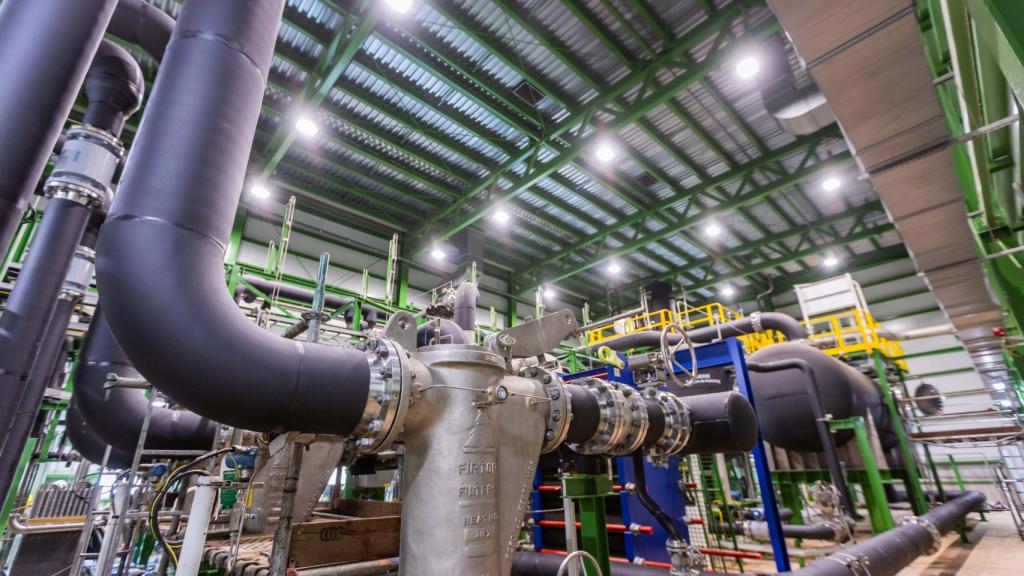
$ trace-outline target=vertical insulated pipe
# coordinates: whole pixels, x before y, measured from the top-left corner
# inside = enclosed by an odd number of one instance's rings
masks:
[[[17,417],[19,412],[38,408],[38,402],[26,397],[28,392],[27,379],[37,348],[43,337],[74,252],[81,239],[90,215],[90,208],[76,201],[54,197],[50,202],[36,238],[0,319],[0,420],[0,493],[5,493],[13,477],[21,450],[31,427],[22,425],[26,420]],[[37,396],[42,395],[40,391],[31,391]]]
[[[74,103],[77,94],[118,0],[7,0],[0,5],[0,78],[4,79],[5,89],[0,90],[0,179],[0,252],[6,251]]]

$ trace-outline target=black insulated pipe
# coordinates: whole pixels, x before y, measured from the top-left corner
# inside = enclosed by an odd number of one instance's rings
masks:
[[[100,45],[85,80],[84,90],[89,102],[83,121],[87,125],[102,129],[116,136],[120,135],[126,119],[140,108],[145,85],[141,69],[132,56],[123,48],[105,39]]]
[[[782,333],[788,341],[798,341],[806,338],[806,332],[797,320],[791,316],[781,313],[768,312],[764,313],[756,313],[744,318],[698,329],[686,333],[695,344],[709,343],[724,338],[740,336],[767,330],[773,330]],[[661,347],[661,331],[641,331],[617,337],[603,344],[614,350],[623,351],[635,348],[652,347]],[[682,337],[677,334],[669,334],[668,342],[676,345]]]
[[[420,326],[417,330],[417,346],[422,347],[439,344],[468,344],[465,334],[461,327],[451,320],[445,319],[439,319],[439,330],[434,321],[430,321]],[[439,336],[436,332],[440,332]]]
[[[690,411],[691,433],[683,450],[685,454],[703,454],[749,452],[757,442],[758,429],[757,418],[749,401],[739,393],[732,391],[683,397],[682,401]]]
[[[565,557],[560,555],[528,551],[517,551],[513,558],[511,576],[556,576],[560,567]],[[606,576],[667,576],[669,572],[665,569],[628,564],[612,563],[611,568],[611,574]],[[588,570],[591,563],[587,562]]]
[[[173,18],[155,6],[143,0],[118,0],[117,5],[109,24],[107,32],[129,43],[137,45],[158,62],[162,61],[166,47],[173,33],[175,22]]]
[[[56,0],[8,0],[0,5],[0,78],[4,79],[5,89],[0,90],[0,178],[0,254],[6,251],[64,125],[118,0],[78,0],[71,2]]]
[[[749,452],[757,441],[757,418],[749,401],[740,394],[732,391],[684,397],[680,398],[689,410],[691,430],[682,454],[701,454]],[[589,388],[568,382],[565,388],[571,399],[572,417],[566,439],[568,443],[584,443],[597,433],[600,422],[600,408],[597,398]],[[664,426],[665,418],[658,403],[646,402],[648,420]],[[643,448],[654,444],[660,435],[646,434]]]
[[[38,399],[28,396],[27,379],[39,345],[44,335],[75,250],[81,239],[90,215],[90,208],[76,201],[54,197],[49,203],[36,236],[0,319],[0,437],[0,486],[7,486],[13,476],[22,447],[29,434],[29,427],[15,427],[24,420],[16,417],[18,413],[38,404]]]
[[[66,413],[66,436],[73,448],[85,459],[96,464],[101,464],[108,445],[99,438],[85,420],[76,401],[72,400]],[[107,461],[107,469],[125,469],[130,467],[133,460],[134,450],[127,452],[112,447]]]
[[[220,0],[216,2],[185,0],[148,105],[149,111],[138,133],[115,200],[100,235],[97,266],[101,301],[116,340],[141,374],[178,403],[218,422],[258,431],[298,430],[346,435],[357,428],[369,395],[370,373],[366,354],[360,351],[287,340],[266,331],[247,320],[224,287],[223,256],[243,185],[284,0]],[[173,308],[160,303],[175,301]]]
[[[248,284],[268,296],[273,294],[276,283],[278,296],[286,299],[308,303],[313,301],[315,291],[287,284],[279,284],[253,275],[242,275],[243,283],[239,283],[236,289],[237,295],[242,297],[248,302],[253,302],[259,297],[244,284]],[[324,294],[325,308],[338,308],[345,305],[349,300],[331,294]]]
[[[78,366],[75,373],[73,394],[83,416],[90,427],[102,441],[125,452],[132,452],[137,445],[147,409],[148,400],[143,390],[130,388],[105,388],[109,373],[127,379],[137,379],[141,377],[125,356],[110,332],[101,306],[97,306],[83,345]],[[216,424],[192,412],[185,410],[154,406],[150,417],[145,446],[150,449],[202,450],[211,447],[216,431]]]

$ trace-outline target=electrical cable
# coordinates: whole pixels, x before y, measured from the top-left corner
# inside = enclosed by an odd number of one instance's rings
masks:
[[[243,446],[232,446],[208,452],[178,467],[168,475],[167,480],[158,488],[157,492],[150,505],[149,516],[150,532],[157,541],[161,548],[167,554],[176,569],[178,562],[178,558],[172,546],[167,541],[159,529],[158,518],[158,504],[166,498],[169,488],[177,481],[191,475],[211,475],[205,470],[188,470],[188,468],[224,453],[233,453],[243,450]]]

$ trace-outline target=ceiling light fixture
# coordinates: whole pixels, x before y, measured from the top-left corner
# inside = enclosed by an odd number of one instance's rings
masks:
[[[703,229],[706,236],[712,237],[716,237],[720,235],[722,231],[721,227],[716,223],[710,223]]]
[[[544,289],[543,294],[544,298],[549,299],[553,299],[555,296],[555,291],[551,288],[549,287]]]
[[[607,268],[608,272],[612,274],[618,274],[622,271],[621,267],[618,263],[614,262],[612,262]]]
[[[610,163],[616,156],[616,151],[609,143],[605,142],[600,144],[599,145],[595,152],[597,159],[604,163]]]
[[[835,257],[830,255],[825,257],[823,261],[823,265],[828,268],[835,267],[838,263],[838,259]]]
[[[744,80],[752,78],[760,72],[761,68],[759,60],[752,56],[749,56],[742,58],[736,63],[735,70],[738,77]]]
[[[262,185],[258,184],[253,184],[250,189],[249,192],[252,197],[259,199],[265,199],[269,198],[271,194],[270,190],[266,187]]]
[[[726,285],[720,289],[720,294],[726,297],[732,297],[735,293],[735,289],[730,285]]]
[[[839,178],[832,176],[833,177],[828,177],[822,181],[821,185],[822,189],[828,192],[832,192],[838,190],[841,186],[842,182]]]
[[[445,251],[439,247],[434,247],[431,252],[431,257],[436,260],[444,260],[446,256]]]
[[[494,220],[500,223],[505,223],[510,220],[510,216],[508,212],[503,209],[498,208],[493,215]]]
[[[402,14],[407,13],[411,9],[413,4],[413,0],[386,0],[387,5],[394,11]]]
[[[314,136],[319,132],[319,128],[315,121],[305,116],[301,116],[295,123],[295,127],[298,132],[306,136]]]

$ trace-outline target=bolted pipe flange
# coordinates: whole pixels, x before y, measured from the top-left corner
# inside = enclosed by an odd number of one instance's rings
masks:
[[[401,431],[410,400],[413,369],[404,350],[394,341],[386,339],[375,339],[367,341],[367,360],[370,370],[370,383],[367,401],[359,425],[351,436],[358,438],[355,446],[361,455],[375,453],[388,449]]]
[[[588,378],[574,382],[590,390],[596,398],[599,409],[599,421],[597,430],[593,436],[584,443],[569,444],[570,448],[579,454],[590,455],[608,454],[611,449],[618,444],[623,437],[623,413],[629,411],[627,400],[621,391],[612,383],[592,378]]]
[[[927,530],[932,539],[928,549],[927,554],[935,554],[940,549],[942,536],[938,529],[931,522],[924,518],[917,516],[908,516],[901,519],[901,525],[906,525],[911,524],[921,526]]]
[[[95,266],[96,253],[93,249],[83,246],[78,246],[68,270],[59,298],[65,300],[73,302],[81,301],[85,296],[92,282]]]
[[[648,453],[654,461],[661,461],[667,457],[681,452],[689,439],[692,431],[690,414],[689,410],[679,397],[673,394],[648,388],[647,395],[658,402],[665,420],[664,432],[654,445],[649,448]]]
[[[113,198],[112,184],[117,170],[124,155],[124,150],[119,140],[105,131],[89,126],[78,126],[67,130],[64,146],[51,174],[44,184],[44,193],[49,196],[68,199],[93,207],[107,207]]]
[[[545,396],[549,399],[550,403],[542,453],[550,453],[563,443],[568,434],[572,416],[571,397],[565,392],[563,380],[552,372],[534,366],[520,370],[520,376],[533,379],[541,383],[544,387]]]
[[[631,453],[640,447],[649,426],[648,416],[644,400],[638,392],[625,385],[591,378],[577,382],[589,389],[596,397],[599,408],[599,423],[597,431],[592,438],[583,443],[571,444],[570,448],[579,453],[587,455],[625,455]]]
[[[618,384],[617,386],[627,401],[627,409],[622,416],[622,434],[607,453],[616,456],[630,455],[641,447],[646,436],[649,426],[649,418],[645,400],[639,392],[626,385]]]

